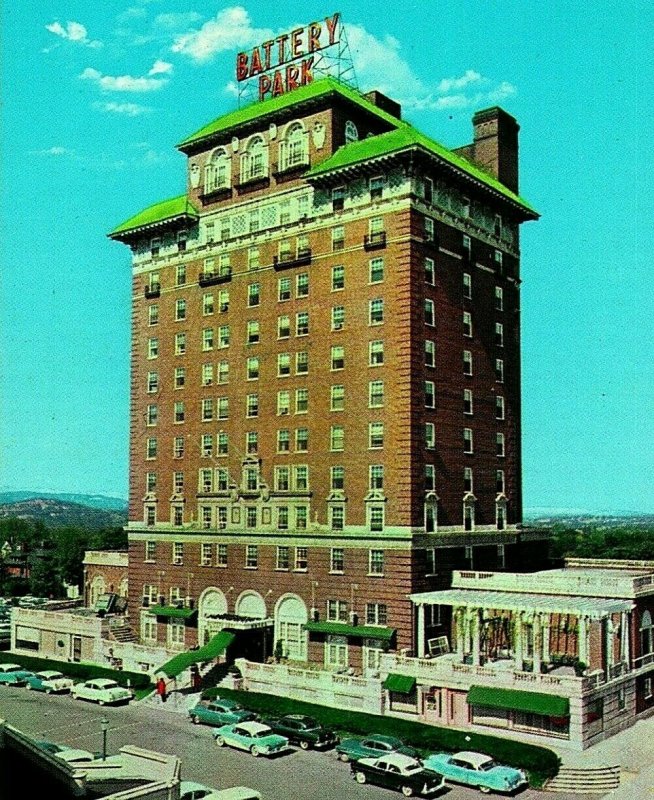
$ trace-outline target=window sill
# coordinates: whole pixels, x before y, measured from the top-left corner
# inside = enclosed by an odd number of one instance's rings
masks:
[[[367,577],[378,578],[384,578],[386,574],[382,573],[369,573],[371,572],[367,573]]]
[[[344,575],[344,570],[330,570],[329,574],[334,575]]]
[[[274,571],[279,572],[289,572],[289,567],[276,567]]]
[[[295,573],[306,573],[308,572],[308,568],[294,568],[293,571]]]
[[[244,568],[244,569],[249,570],[258,570],[258,566],[247,566],[247,564]]]

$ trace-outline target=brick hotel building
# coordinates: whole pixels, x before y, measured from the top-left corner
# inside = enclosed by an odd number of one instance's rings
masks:
[[[544,565],[547,536],[522,527],[520,427],[520,224],[538,216],[518,194],[518,124],[507,112],[493,107],[473,115],[473,144],[450,151],[402,120],[398,104],[376,91],[363,95],[329,77],[225,115],[185,139],[177,148],[188,157],[186,194],[147,208],[112,231],[109,237],[129,245],[133,255],[129,559],[129,608],[142,643],[184,650],[227,630],[237,633],[231,653],[263,662],[271,655],[374,675],[384,651],[415,650],[416,637],[447,633],[450,621],[435,610],[415,621],[409,594],[448,588],[453,568],[528,571]]]

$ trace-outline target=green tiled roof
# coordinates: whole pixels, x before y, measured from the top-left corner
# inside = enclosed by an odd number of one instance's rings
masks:
[[[395,633],[395,629],[385,627],[367,626],[354,626],[341,623],[324,621],[326,622],[310,622],[305,625],[306,630],[311,632],[362,638],[370,638],[384,640],[390,640]]]
[[[550,716],[563,717],[569,716],[569,702],[567,698],[535,692],[480,686],[471,686],[466,699],[469,705],[478,705]]]
[[[405,694],[408,694],[412,692],[416,684],[416,678],[414,677],[397,674],[390,672],[384,681],[383,687],[389,691]]]
[[[381,109],[358,92],[330,77],[318,80],[280,96],[252,104],[217,118],[185,139],[176,146],[182,151],[194,143],[244,124],[276,113],[286,108],[333,93],[337,93],[395,127],[401,124],[399,120]]]
[[[110,238],[120,239],[141,229],[178,218],[198,219],[198,211],[191,203],[185,194],[177,197],[154,204],[143,210],[120,225],[108,234]]]
[[[211,660],[222,654],[233,641],[235,636],[232,632],[222,631],[215,636],[205,645],[197,650],[178,654],[160,668],[157,672],[164,672],[168,677],[172,678],[177,676],[193,664]]]
[[[400,122],[398,127],[394,130],[351,143],[340,148],[329,158],[312,168],[307,174],[308,180],[373,159],[396,154],[405,151],[418,148],[446,162],[497,192],[518,205],[532,216],[537,216],[537,212],[528,203],[505,186],[498,180],[471,162],[448,149],[436,141],[418,131],[407,122]]]

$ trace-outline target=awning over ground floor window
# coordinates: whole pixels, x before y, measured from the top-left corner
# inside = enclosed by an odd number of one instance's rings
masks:
[[[483,706],[558,717],[569,717],[569,702],[567,698],[540,693],[508,689],[480,686],[471,686],[467,696],[467,704],[472,705]]]
[[[410,694],[414,689],[416,685],[416,679],[413,677],[393,673],[389,673],[385,680],[384,679],[383,687],[390,691],[405,694]]]
[[[229,646],[233,641],[235,636],[232,632],[222,631],[215,636],[205,645],[197,650],[181,653],[175,656],[158,670],[158,672],[163,672],[170,678],[175,677],[193,664],[211,660],[222,654]]]
[[[357,625],[349,625],[341,623],[324,621],[325,622],[311,622],[304,625],[307,631],[315,633],[322,633],[332,635],[339,635],[349,637],[368,638],[389,641],[395,633],[395,629],[384,627]]]
[[[159,617],[189,619],[197,614],[197,610],[185,607],[157,605],[149,608],[149,613]]]

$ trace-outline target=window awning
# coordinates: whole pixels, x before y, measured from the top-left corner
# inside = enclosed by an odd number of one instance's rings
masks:
[[[188,619],[194,616],[197,612],[197,610],[184,607],[156,605],[149,608],[149,613],[159,617]]]
[[[164,672],[168,677],[172,678],[177,676],[193,664],[211,660],[222,654],[234,640],[235,634],[226,631],[222,631],[215,636],[205,645],[197,650],[178,654],[156,671],[159,672]]]
[[[390,672],[384,681],[383,687],[389,691],[405,694],[411,693],[414,689],[416,684],[416,680],[414,677],[402,675]]]
[[[473,685],[468,692],[467,699],[468,705],[477,705],[559,717],[569,717],[569,702],[567,698],[541,693]]]
[[[350,625],[334,622],[324,622],[310,622],[305,625],[306,630],[310,632],[344,636],[352,638],[368,638],[389,641],[395,633],[395,629],[385,627]]]

